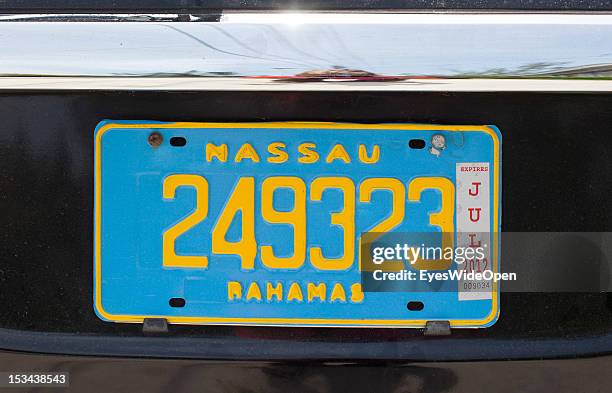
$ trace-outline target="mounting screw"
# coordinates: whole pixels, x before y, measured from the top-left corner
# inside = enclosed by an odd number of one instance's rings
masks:
[[[153,148],[157,148],[158,147],[162,144],[163,140],[163,136],[158,132],[152,132],[148,137],[148,142]]]
[[[444,149],[446,148],[446,140],[444,136],[440,134],[434,134],[432,137],[431,142],[432,146],[430,147],[429,152],[433,155],[437,157],[439,157]]]
[[[445,149],[446,147],[446,140],[444,136],[440,134],[436,134],[432,136],[432,138],[431,142],[433,146],[434,147],[440,151]]]

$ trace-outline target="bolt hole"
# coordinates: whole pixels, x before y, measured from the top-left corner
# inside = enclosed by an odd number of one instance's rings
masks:
[[[421,139],[413,139],[409,141],[408,146],[412,149],[421,149],[425,148],[426,144],[425,140]]]
[[[170,138],[170,145],[176,147],[182,147],[186,145],[186,138],[182,137],[174,137]]]
[[[186,302],[184,298],[172,298],[170,299],[169,300],[169,305],[172,307],[176,308],[180,308],[185,306]]]
[[[407,306],[408,310],[413,311],[419,311],[423,310],[424,306],[424,303],[419,301],[411,301],[407,303]]]

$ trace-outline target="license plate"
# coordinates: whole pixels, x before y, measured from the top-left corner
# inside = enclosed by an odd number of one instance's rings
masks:
[[[166,318],[169,323],[288,326],[316,326],[423,327],[427,321],[446,320],[454,327],[487,327],[497,320],[499,309],[497,285],[474,294],[460,283],[446,291],[366,291],[362,282],[361,237],[371,232],[449,232],[453,233],[482,232],[497,234],[500,224],[501,135],[494,126],[447,126],[406,124],[280,123],[170,123],[123,121],[103,121],[95,130],[95,203],[94,308],[100,319],[117,322],[141,322],[146,318]],[[490,266],[498,267],[498,244],[494,240],[489,256]],[[407,270],[423,270],[410,265]],[[410,308],[416,302],[423,307]]]

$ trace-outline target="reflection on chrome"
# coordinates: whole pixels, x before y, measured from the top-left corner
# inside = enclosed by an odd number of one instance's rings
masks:
[[[274,90],[286,86],[327,84],[333,88],[347,85],[347,89],[376,89],[389,86],[403,86],[396,89],[438,89],[448,78],[458,82],[447,83],[448,90],[537,90],[612,91],[612,15],[532,14],[349,14],[330,13],[284,14],[227,14],[221,15],[196,16],[190,15],[40,15],[0,16],[1,77],[136,77],[139,81],[135,88],[143,87],[141,78],[196,78],[198,88],[222,88],[221,80],[205,82],[201,81],[222,78],[228,89],[250,89],[256,86]],[[0,88],[10,87],[19,81],[2,79]],[[518,83],[519,79],[528,79],[530,84]],[[560,87],[553,88],[550,81],[557,81]],[[500,80],[515,81],[504,85]],[[167,81],[174,89],[175,82]],[[297,89],[312,89],[304,86]]]

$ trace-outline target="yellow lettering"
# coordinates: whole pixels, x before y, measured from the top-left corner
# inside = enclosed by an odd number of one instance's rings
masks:
[[[285,163],[288,159],[288,155],[283,149],[287,148],[285,144],[280,142],[271,143],[268,147],[268,152],[274,155],[272,157],[268,157],[267,161],[271,163]]]
[[[351,302],[356,303],[360,303],[364,300],[364,295],[362,291],[362,288],[360,283],[356,283],[351,285]]]
[[[226,144],[216,145],[211,143],[207,143],[206,148],[206,161],[211,162],[213,158],[215,158],[222,162],[226,162],[228,154],[228,149]]]
[[[239,282],[233,281],[229,281],[227,286],[228,290],[228,300],[233,301],[231,300],[237,299],[239,300],[242,296],[242,286]]]
[[[343,237],[344,251],[342,256],[338,258],[330,258],[324,257],[321,247],[310,247],[310,259],[313,266],[318,269],[323,270],[345,270],[351,267],[354,261],[355,231],[355,187],[353,182],[350,178],[340,177],[318,177],[311,184],[310,193],[311,191],[310,199],[313,201],[321,201],[324,189],[338,189],[343,192],[344,206],[343,211],[331,213],[331,224],[340,226],[343,230]]]
[[[371,203],[371,197],[374,192],[379,191],[391,191],[392,195],[392,209],[390,215],[368,230],[368,236],[369,242],[374,242],[378,237],[384,233],[389,232],[401,224],[404,219],[405,213],[405,198],[406,192],[404,184],[399,179],[389,178],[370,178],[364,180],[361,184],[359,190],[359,201],[363,203]],[[384,271],[401,271],[404,267],[404,262],[386,261],[382,267]],[[382,268],[373,263],[370,258],[365,258],[363,266],[360,261],[360,271],[372,271]],[[368,254],[370,254],[369,245],[367,245]]]
[[[249,288],[247,292],[246,300],[257,299],[255,300],[261,301],[262,297],[260,289],[256,282],[252,282],[249,287]]]
[[[346,163],[350,163],[351,161],[350,157],[344,148],[341,144],[336,144],[332,149],[328,155],[325,162],[329,163],[333,162],[333,161],[338,159],[343,161]]]
[[[208,213],[208,183],[206,179],[198,175],[178,174],[174,174],[165,178],[163,184],[163,199],[174,199],[177,188],[182,187],[193,187],[196,191],[196,200],[194,212],[164,232],[162,239],[162,266],[167,267],[200,268],[205,268],[209,265],[207,256],[183,255],[177,255],[175,248],[175,240],[182,234],[196,225],[206,217]]]
[[[254,162],[260,162],[260,159],[256,151],[251,144],[247,143],[244,143],[236,154],[235,158],[235,162],[240,162],[245,159],[249,159],[253,161]]]
[[[326,285],[323,283],[316,285],[313,283],[308,283],[307,290],[308,298],[308,302],[312,302],[315,297],[319,298],[321,302],[324,302],[326,298]]]
[[[303,295],[300,286],[295,282],[291,284],[287,297],[287,301],[291,301],[295,300],[301,302],[303,301]]]
[[[319,158],[319,154],[313,150],[317,146],[313,143],[303,143],[298,146],[298,152],[303,155],[298,158],[298,162],[302,163],[306,163],[308,164],[317,162]]]
[[[420,201],[422,191],[429,189],[437,190],[441,195],[441,206],[440,210],[429,215],[429,221],[430,225],[439,227],[442,234],[442,242],[441,246],[443,250],[447,248],[453,248],[454,244],[454,227],[455,205],[455,186],[449,179],[441,177],[420,177],[414,179],[409,183],[408,190],[408,200],[412,202],[416,202]],[[429,260],[420,258],[411,266],[415,269],[436,270],[444,270],[449,268],[452,262],[452,258],[433,259]]]
[[[277,257],[274,253],[271,245],[261,245],[261,260],[264,265],[270,268],[285,269],[296,269],[302,266],[306,257],[306,186],[303,180],[297,177],[282,177],[269,177],[264,180],[262,184],[262,216],[265,221],[276,224],[288,224],[293,226],[294,232],[293,246],[294,252],[292,256],[286,257]],[[274,209],[274,192],[280,188],[291,189],[294,194],[294,206],[292,210],[288,211],[278,211]]]
[[[273,283],[268,282],[266,285],[266,297],[268,301],[272,301],[272,298],[275,297],[277,301],[282,301],[282,283],[278,283],[275,287],[271,284]]]
[[[336,283],[333,288],[330,298],[330,301],[333,302],[339,300],[343,302],[346,302],[346,294],[344,289],[342,285],[338,283]]]
[[[257,251],[257,246],[255,238],[254,220],[254,194],[255,182],[253,177],[242,177],[238,182],[232,194],[228,200],[212,232],[212,252],[218,254],[233,254],[241,256],[241,268],[250,270],[254,269],[254,262]],[[225,237],[238,211],[241,211],[241,231],[242,235],[240,240],[235,242],[227,241]]]
[[[368,156],[367,150],[365,145],[361,144],[360,143],[358,153],[359,151],[359,158],[361,162],[369,164],[373,164],[379,161],[380,155],[380,149],[378,145],[374,145],[373,149],[372,154],[371,156]]]

